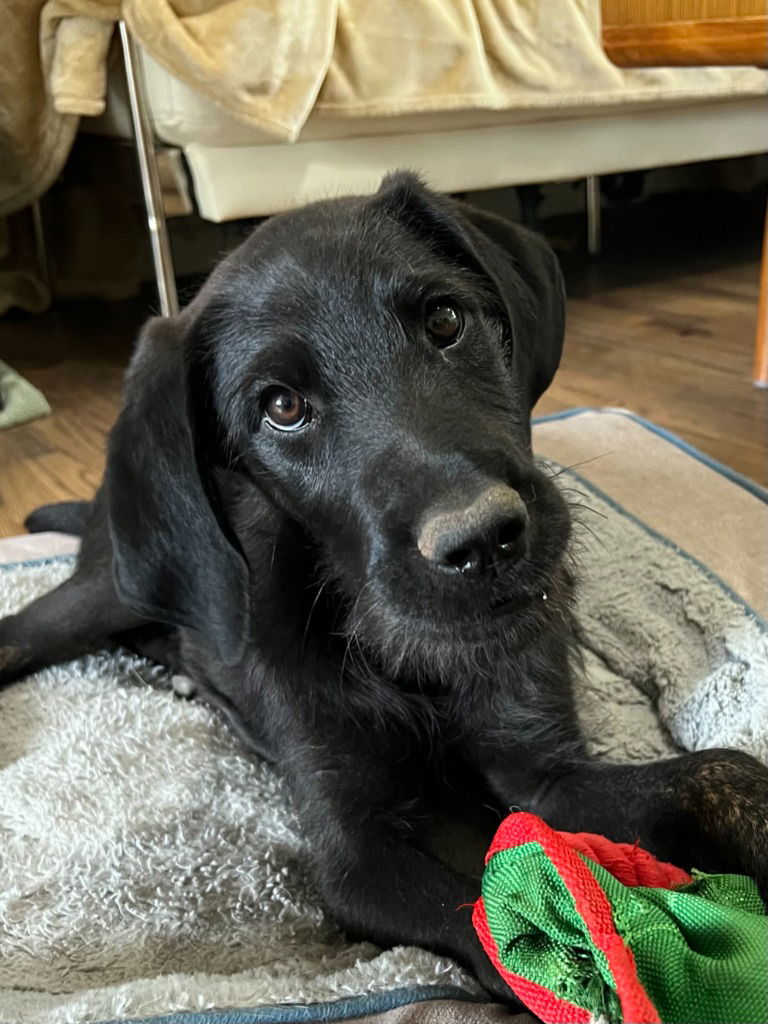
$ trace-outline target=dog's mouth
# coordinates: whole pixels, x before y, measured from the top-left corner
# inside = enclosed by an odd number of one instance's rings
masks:
[[[455,677],[457,670],[461,675],[476,673],[486,666],[489,672],[510,645],[518,651],[537,641],[552,624],[568,614],[571,601],[571,588],[567,573],[556,570],[546,581],[511,594],[486,595],[486,600],[463,604],[460,608],[418,602],[397,608],[375,597],[359,602],[355,616],[347,624],[346,633],[355,637],[357,650],[364,651],[367,663],[384,665],[386,672],[399,676],[416,673],[421,680]]]
[[[391,638],[408,636],[412,641],[420,638],[431,643],[473,645],[497,638],[520,629],[525,631],[553,611],[562,598],[567,600],[570,589],[565,583],[563,568],[559,566],[544,578],[527,581],[527,585],[512,592],[494,588],[496,592],[483,595],[476,591],[473,598],[418,600],[397,606],[370,593],[365,596],[369,599],[357,603],[355,618],[352,623],[353,631],[387,645]]]
[[[424,619],[431,620],[434,625],[454,622],[459,627],[465,624],[481,632],[486,624],[490,632],[494,632],[501,621],[523,616],[540,606],[546,607],[546,602],[559,591],[559,584],[564,570],[563,561],[559,558],[553,562],[535,565],[527,561],[517,566],[516,571],[505,578],[500,575],[465,590],[433,592],[433,599],[426,608],[422,605],[419,611]]]
[[[490,636],[504,631],[517,623],[522,623],[546,608],[549,597],[547,590],[542,584],[511,595],[507,594],[494,599],[488,604],[467,617],[467,624],[476,637],[485,633]]]
[[[489,616],[493,619],[503,618],[514,614],[526,608],[537,600],[546,600],[547,596],[545,590],[538,594],[527,593],[518,595],[514,597],[499,600],[492,603],[489,610]]]

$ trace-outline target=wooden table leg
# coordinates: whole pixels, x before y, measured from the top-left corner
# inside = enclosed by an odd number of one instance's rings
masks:
[[[768,388],[768,205],[767,203],[760,276],[760,290],[754,360],[754,382],[757,387]]]

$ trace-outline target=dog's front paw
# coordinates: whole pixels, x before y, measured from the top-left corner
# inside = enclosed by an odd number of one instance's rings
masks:
[[[724,858],[723,865],[693,864],[708,869],[732,870],[751,875],[757,881],[764,898],[768,898],[768,767],[744,752],[717,748],[684,757],[678,792],[681,807],[696,823],[705,837],[714,843],[715,859]]]

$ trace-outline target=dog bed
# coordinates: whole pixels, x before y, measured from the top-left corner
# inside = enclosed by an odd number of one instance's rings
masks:
[[[447,960],[411,947],[382,951],[367,943],[349,944],[323,913],[305,869],[306,851],[279,777],[240,747],[210,709],[174,698],[162,670],[125,653],[101,653],[44,671],[0,693],[0,1024],[153,1021],[174,1024],[339,1020],[379,1014],[388,1022],[490,1021],[501,1018],[466,973]],[[768,762],[768,494],[638,417],[616,410],[578,410],[539,421],[535,429],[535,450],[549,462],[573,508],[587,672],[578,697],[584,727],[596,754],[618,760],[644,759],[717,744],[741,747]],[[72,568],[71,540],[43,535],[0,542],[0,613],[9,612],[66,577]]]

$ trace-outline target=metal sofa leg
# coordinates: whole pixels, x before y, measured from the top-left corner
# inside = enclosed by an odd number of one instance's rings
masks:
[[[37,267],[40,277],[45,285],[50,289],[51,285],[51,275],[46,242],[45,227],[43,216],[41,199],[35,199],[31,205],[32,220]]]
[[[154,143],[146,101],[142,67],[136,45],[130,34],[124,21],[119,21],[119,30],[140,173],[162,316],[174,316],[178,311],[178,300],[174,268],[161,191]]]
[[[760,275],[760,293],[757,320],[754,359],[754,385],[761,388],[768,388],[768,203],[767,205],[763,240],[762,257]]]
[[[601,203],[600,178],[595,175],[586,177],[586,195],[588,242],[588,251],[591,256],[598,256],[601,250]]]

